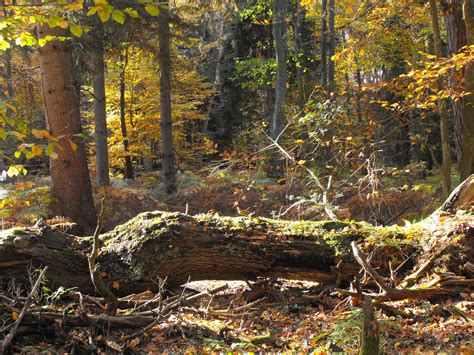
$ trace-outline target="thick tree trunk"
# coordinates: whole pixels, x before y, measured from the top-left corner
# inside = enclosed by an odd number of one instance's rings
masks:
[[[441,146],[442,150],[442,162],[441,166],[442,184],[442,198],[446,199],[451,191],[451,151],[449,141],[449,118],[445,99],[438,99],[438,108],[440,119]],[[438,59],[443,56],[442,43],[436,0],[429,0],[430,10],[431,24],[434,42],[435,54]],[[443,82],[441,78],[437,82],[437,90],[439,91],[443,90]]]
[[[164,178],[165,189],[167,193],[172,193],[176,191],[176,178],[175,157],[173,147],[173,134],[172,123],[171,100],[171,74],[172,70],[171,65],[170,40],[169,7],[169,3],[164,1],[161,3],[167,5],[160,8],[159,23],[159,53],[160,75],[160,121],[162,149],[162,167]]]
[[[79,98],[76,89],[76,82],[73,62],[71,41],[50,40],[39,52],[43,100],[47,126],[51,134],[59,140],[62,149],[54,149],[58,156],[56,159],[50,159],[50,169],[52,181],[52,193],[53,201],[51,205],[53,212],[57,215],[69,217],[80,225],[87,234],[91,232],[96,219],[86,155],[82,140],[78,135],[82,133],[79,108]],[[68,37],[70,33],[59,27],[52,29],[47,25],[41,25],[38,29],[39,39],[51,36],[56,37]]]
[[[444,20],[446,28],[446,32],[448,52],[448,56],[451,56],[459,52],[462,47],[466,45],[466,28],[463,20],[462,3],[463,0],[442,0],[441,2],[444,15]],[[462,157],[462,126],[464,107],[464,100],[452,101],[452,106],[455,137],[455,148],[458,164],[460,165]],[[449,79],[451,80],[450,85],[453,87],[458,87],[462,85],[461,80],[454,75]]]
[[[91,54],[93,65],[93,79],[94,101],[94,117],[95,131],[96,153],[96,181],[98,185],[103,186],[110,185],[109,172],[108,146],[107,141],[106,101],[105,90],[104,48],[103,43],[101,39],[98,39],[91,50]]]
[[[121,59],[123,66],[120,78],[120,123],[122,136],[122,140],[125,154],[125,158],[124,177],[127,179],[134,179],[134,175],[132,162],[131,157],[128,153],[129,153],[129,143],[126,123],[125,116],[125,80],[126,69],[128,62],[128,52],[123,55]]]
[[[137,293],[148,289],[156,290],[159,278],[166,279],[169,286],[184,284],[189,280],[219,279],[224,280],[251,279],[258,276],[319,281],[319,282],[351,280],[360,269],[352,254],[351,243],[370,237],[372,241],[397,240],[396,247],[383,246],[384,253],[399,263],[403,262],[405,253],[414,254],[416,246],[409,237],[405,240],[403,229],[395,227],[375,227],[365,223],[330,221],[282,221],[263,218],[223,217],[216,215],[189,216],[184,214],[155,211],[141,214],[128,222],[101,236],[101,252],[97,260],[101,273],[108,283],[118,282],[118,294]],[[23,229],[11,229],[0,233],[0,277],[6,285],[12,278],[23,279],[30,264],[35,267],[48,266],[47,279],[55,286],[76,287],[85,292],[94,292],[89,276],[87,256],[91,249],[92,238],[78,238],[64,233],[53,227],[31,228]],[[446,223],[445,234],[459,239],[454,247],[465,245],[469,248],[457,251],[459,266],[473,261],[472,239],[474,230],[473,225],[455,223],[444,215]],[[472,209],[473,176],[460,186],[440,210],[456,213],[457,208]],[[426,228],[427,237],[435,230],[431,221]],[[439,211],[433,218],[438,221]],[[376,264],[377,256],[370,261]]]
[[[179,285],[191,280],[216,279],[228,280],[241,279],[251,279],[257,276],[278,277],[319,281],[327,281],[353,274],[359,270],[351,258],[350,242],[370,235],[378,229],[363,223],[337,222],[290,222],[258,218],[222,217],[211,215],[190,216],[178,213],[169,213],[156,211],[142,214],[102,236],[102,250],[98,260],[101,271],[107,273],[106,282],[118,281],[121,286],[120,293],[131,293],[156,288],[157,277],[166,278],[169,285]],[[76,238],[49,227],[41,229],[34,228],[7,230],[0,235],[0,276],[4,281],[24,277],[29,264],[49,267],[47,277],[53,284],[77,288],[87,292],[94,292],[90,281],[86,257],[91,247],[91,238]]]

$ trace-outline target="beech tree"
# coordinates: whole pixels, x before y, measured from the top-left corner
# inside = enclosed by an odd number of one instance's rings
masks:
[[[273,118],[270,125],[270,137],[276,141],[284,126],[284,110],[283,106],[286,95],[287,89],[286,90],[287,76],[286,63],[287,57],[286,34],[287,32],[286,17],[288,9],[288,0],[273,0],[273,18],[272,31],[274,40],[276,64],[277,68],[275,88],[275,101],[274,105]]]
[[[94,37],[90,38],[93,86],[94,104],[94,119],[96,151],[95,153],[96,159],[96,181],[98,185],[105,186],[110,185],[109,172],[108,145],[107,140],[108,135],[107,130],[106,104],[105,87],[105,71],[104,58],[103,27],[101,23],[96,20],[96,32]]]
[[[176,172],[173,145],[173,134],[171,110],[171,77],[172,69],[171,65],[170,30],[170,26],[169,1],[161,1],[160,12],[158,19],[159,25],[159,51],[158,58],[160,66],[160,113],[161,129],[162,151],[162,168],[165,181],[165,189],[167,193],[173,193],[176,189],[176,183],[175,178]]]
[[[451,150],[449,140],[449,119],[446,100],[438,99],[438,110],[440,118],[441,145],[442,151],[442,169],[443,186],[442,184],[443,192],[443,197],[445,198],[449,195],[451,188]],[[443,52],[441,34],[440,30],[437,5],[435,0],[429,0],[430,12],[430,16],[436,57],[439,59],[443,56]],[[443,82],[440,78],[437,82],[437,89],[442,90],[443,86]]]

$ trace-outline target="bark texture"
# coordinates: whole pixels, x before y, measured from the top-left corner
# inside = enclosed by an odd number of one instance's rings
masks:
[[[335,63],[332,58],[335,54],[336,44],[335,21],[335,0],[329,0],[329,54],[328,77],[328,84],[330,92],[333,92],[335,88]]]
[[[134,179],[134,174],[132,162],[131,157],[129,154],[129,143],[126,123],[125,114],[126,116],[125,109],[126,111],[125,102],[125,78],[126,70],[128,63],[128,47],[125,52],[121,57],[123,65],[120,78],[120,122],[122,137],[123,146],[125,155],[124,160],[125,160],[124,175],[125,179]]]
[[[451,150],[449,142],[449,117],[446,105],[446,100],[442,99],[438,99],[438,108],[440,119],[440,127],[441,139],[442,155],[441,172],[443,181],[442,188],[443,198],[446,199],[451,191]],[[437,10],[436,0],[429,0],[431,24],[434,42],[435,52],[436,57],[439,58],[443,57],[441,33],[439,24],[438,9]],[[439,91],[443,90],[443,80],[439,79],[436,84],[438,92]]]
[[[95,126],[96,160],[96,181],[98,185],[103,186],[110,185],[109,172],[108,146],[107,141],[106,101],[105,88],[104,48],[102,39],[98,39],[91,50],[91,54],[93,65],[93,79],[94,101],[94,122]]]
[[[171,111],[171,72],[170,33],[169,2],[162,2],[165,6],[160,7],[159,24],[159,53],[160,75],[160,121],[162,149],[162,168],[164,177],[165,191],[172,194],[176,189],[176,178],[175,157],[173,147],[172,112]]]
[[[472,62],[465,67],[464,81],[465,91],[470,93],[464,97],[464,110],[462,118],[463,119],[462,124],[463,128],[462,135],[462,150],[460,166],[460,178],[462,182],[474,172],[474,165],[473,161],[474,157],[474,63]],[[467,45],[474,45],[474,0],[464,0],[463,12],[466,29],[466,33]]]
[[[448,56],[451,56],[459,52],[460,49],[467,44],[466,35],[466,28],[463,19],[462,0],[442,0],[441,2],[446,30],[446,34],[448,51]],[[452,106],[455,137],[455,148],[458,164],[461,164],[462,154],[462,135],[463,127],[462,127],[464,107],[464,100],[458,100],[456,101],[452,101]],[[461,79],[453,75],[450,79],[450,85],[453,87],[458,87],[462,86]]]
[[[287,0],[273,0],[273,23],[272,28],[274,40],[276,63],[277,67],[276,72],[277,72],[275,90],[275,103],[272,121],[270,127],[270,137],[274,140],[276,140],[282,131],[284,124],[284,110],[283,106],[286,96],[287,89],[286,88],[287,75],[286,66],[287,53],[286,44],[286,39],[287,27],[285,18],[288,8],[288,4]]]
[[[52,181],[52,210],[56,215],[69,217],[83,228],[85,233],[91,232],[96,220],[86,155],[83,143],[78,135],[82,133],[79,108],[79,98],[74,71],[71,41],[52,40],[39,50],[43,101],[47,126],[51,134],[59,139],[60,149],[54,149],[58,156],[57,159],[50,159],[50,170]],[[59,27],[52,29],[46,24],[38,27],[38,35],[40,39],[50,36],[55,37],[68,37],[70,33]]]
[[[251,279],[257,276],[278,277],[319,281],[329,281],[356,273],[360,269],[352,259],[349,242],[377,234],[379,229],[364,223],[355,223],[331,221],[315,222],[290,222],[259,218],[225,217],[210,215],[191,216],[178,213],[169,213],[156,211],[141,214],[128,222],[101,236],[102,248],[97,261],[101,271],[107,273],[106,282],[118,281],[121,286],[119,291],[124,294],[156,288],[157,277],[166,278],[169,285],[179,285],[190,280],[217,279],[229,280],[240,279]],[[87,257],[92,245],[92,238],[76,238],[53,228],[14,229],[6,231],[0,236],[0,276],[6,281],[13,277],[25,276],[27,267],[31,262],[36,266],[49,266],[47,277],[51,282],[68,287],[79,287],[82,291],[93,292],[87,265]]]
[[[96,261],[106,282],[120,286],[117,292],[122,295],[158,289],[158,278],[166,279],[169,286],[184,284],[189,280],[217,279],[222,280],[251,279],[260,276],[317,281],[321,282],[350,280],[361,271],[351,249],[351,241],[361,242],[369,238],[384,250],[380,257],[374,256],[371,260],[372,265],[388,265],[385,255],[390,257],[394,269],[405,260],[406,254],[412,254],[424,243],[414,244],[410,232],[398,227],[375,227],[363,222],[319,221],[285,221],[262,218],[234,217],[224,217],[210,214],[193,216],[177,213],[155,211],[141,214],[128,222],[101,236],[101,251]],[[48,266],[47,278],[54,286],[76,287],[85,292],[94,293],[90,279],[87,258],[92,246],[92,238],[78,238],[67,234],[54,227],[39,227],[10,229],[0,233],[0,277],[6,284],[13,278],[27,278],[27,268],[31,263],[35,267]],[[464,248],[453,252],[459,265],[474,263],[474,253],[472,241],[474,229],[471,219],[464,218],[462,223],[443,216],[445,234],[457,239],[455,247]],[[465,203],[472,203],[473,184],[468,180],[454,192],[442,210],[455,213],[458,208],[466,209]],[[426,233],[433,233],[433,224],[429,221]],[[383,272],[387,275],[391,273],[388,269]],[[404,267],[411,268],[404,262]],[[419,291],[407,290],[414,293]]]
[[[327,4],[327,0],[322,0],[322,7],[321,12],[322,10],[321,21],[321,51],[320,49],[321,57],[320,59],[321,63],[321,86],[326,89],[328,85],[327,54],[327,8],[328,8]]]

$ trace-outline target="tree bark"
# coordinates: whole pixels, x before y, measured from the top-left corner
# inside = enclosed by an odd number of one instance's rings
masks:
[[[462,47],[466,45],[466,28],[463,19],[462,4],[462,0],[441,0],[443,15],[446,28],[446,32],[448,52],[448,56],[451,56],[459,52]],[[462,124],[463,120],[462,116],[464,111],[464,100],[458,100],[456,101],[452,101],[452,106],[455,137],[455,149],[458,165],[460,165],[462,157]],[[462,84],[460,79],[453,75],[450,79],[450,85],[453,87],[460,87]]]
[[[143,213],[126,223],[100,236],[102,247],[96,262],[106,282],[121,286],[117,293],[123,295],[157,289],[157,278],[166,278],[169,287],[192,281],[211,279],[228,280],[251,279],[259,276],[316,281],[321,282],[351,280],[361,270],[353,256],[351,242],[364,240],[364,238],[398,240],[396,247],[383,246],[385,254],[403,264],[403,255],[416,253],[416,247],[400,228],[372,226],[366,223],[331,221],[283,221],[264,218],[222,217],[215,214],[191,216],[185,214],[155,211]],[[31,264],[35,267],[48,266],[47,277],[52,286],[76,287],[83,292],[93,293],[94,289],[90,280],[87,259],[92,245],[92,238],[78,238],[62,232],[58,227],[39,227],[10,229],[0,233],[0,278],[7,283],[13,278],[21,280],[27,277],[27,269]],[[473,261],[472,240],[474,229],[472,225],[449,220],[445,234],[460,238],[453,247],[467,248],[452,252],[460,256],[455,260],[460,266]],[[473,176],[458,187],[440,210],[456,214],[457,208],[472,210]],[[435,230],[430,222],[425,233],[429,234]],[[377,257],[373,257],[371,263],[377,262]],[[411,266],[404,262],[407,271]]]
[[[107,282],[119,281],[121,294],[133,293],[156,288],[157,277],[166,278],[168,285],[179,285],[191,280],[219,279],[224,280],[251,279],[257,276],[277,277],[318,281],[330,281],[345,276],[349,278],[359,271],[357,264],[352,260],[350,242],[367,236],[374,232],[374,227],[361,223],[329,221],[325,222],[297,222],[281,221],[259,218],[223,217],[212,215],[191,216],[182,214],[155,211],[144,213],[108,233],[101,235],[102,247],[97,262]],[[7,280],[24,277],[29,264],[49,267],[47,277],[53,284],[68,287],[76,287],[85,292],[94,292],[90,281],[86,256],[91,250],[92,238],[77,238],[50,227],[39,228],[7,230],[0,235],[0,278]]]
[[[327,55],[327,12],[328,8],[327,4],[327,0],[322,0],[321,29],[321,47],[320,51],[321,55],[321,85],[326,91],[328,86]]]
[[[286,85],[287,76],[286,65],[286,61],[287,55],[286,50],[286,35],[287,29],[285,17],[287,13],[288,4],[286,0],[273,0],[273,21],[272,30],[274,39],[276,63],[277,67],[276,72],[277,72],[275,90],[275,106],[270,127],[270,137],[276,141],[283,129],[285,117],[283,107],[287,92]]]
[[[442,99],[438,99],[438,108],[440,119],[441,146],[442,150],[442,162],[441,166],[442,184],[442,198],[446,199],[451,191],[451,151],[449,141],[449,118],[446,106],[446,100]],[[443,57],[442,42],[436,0],[429,0],[431,23],[433,35],[435,51],[435,54],[438,59]],[[438,79],[436,84],[438,92],[439,91],[443,90],[443,83],[442,79]]]
[[[105,84],[104,53],[104,47],[102,39],[98,39],[95,44],[92,44],[91,54],[93,65],[93,80],[94,102],[94,117],[95,131],[96,153],[96,183],[101,186],[106,186],[110,185],[109,172],[108,146],[107,139],[106,103]]]
[[[298,57],[298,61],[296,67],[297,95],[297,100],[299,110],[303,110],[306,102],[304,82],[304,69],[303,65],[304,51],[303,35],[306,12],[305,8],[298,0],[297,5],[297,10],[295,16],[295,22],[294,37],[296,49]]]
[[[336,44],[335,21],[335,0],[329,0],[329,54],[328,77],[328,83],[329,91],[332,92],[335,90],[335,63],[333,59],[332,59],[335,54]]]
[[[464,97],[464,110],[462,118],[462,124],[463,128],[462,135],[462,150],[460,166],[460,180],[463,181],[469,177],[474,171],[474,97],[474,63],[472,62],[465,67],[464,78],[465,91],[470,93]],[[463,12],[466,29],[466,33],[467,45],[474,45],[474,0],[464,0]]]
[[[121,61],[123,66],[120,78],[120,123],[122,136],[122,140],[125,154],[125,158],[124,177],[127,179],[134,179],[134,175],[132,162],[131,157],[129,154],[129,143],[126,123],[125,114],[126,107],[125,106],[125,80],[126,68],[128,64],[128,49],[125,54],[121,56]]]
[[[14,97],[14,90],[12,74],[12,52],[11,48],[5,49],[5,79],[7,90],[8,99],[13,101]],[[6,7],[3,7],[3,15],[6,20],[10,15],[10,14]],[[11,116],[12,112],[10,108],[7,108],[6,115],[7,113],[7,118]],[[1,2],[2,5],[5,5],[5,1],[3,0]]]
[[[72,46],[70,41],[49,40],[46,45],[39,50],[39,57],[41,73],[42,93],[47,126],[51,134],[58,139],[62,149],[54,149],[58,156],[57,159],[50,158],[50,170],[52,182],[52,195],[53,201],[51,205],[53,212],[57,215],[69,217],[80,225],[86,233],[90,233],[95,223],[95,210],[92,197],[92,193],[86,155],[83,143],[78,135],[82,133],[79,108],[79,97],[76,91],[76,82],[72,54]],[[49,36],[56,37],[69,37],[69,32],[59,27],[51,29],[47,24],[38,27],[38,38],[45,38]]]
[[[159,24],[159,53],[160,75],[160,121],[162,149],[162,168],[164,177],[165,191],[170,194],[176,191],[176,178],[175,157],[173,147],[173,134],[172,123],[171,100],[171,75],[172,71],[171,62],[170,43],[169,2],[165,1],[160,3],[166,5],[160,7]]]

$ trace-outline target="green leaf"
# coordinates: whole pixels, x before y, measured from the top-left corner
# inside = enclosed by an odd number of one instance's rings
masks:
[[[0,50],[3,51],[10,48],[10,43],[3,38],[3,36],[0,36]]]
[[[146,6],[145,7],[146,12],[150,14],[152,16],[158,16],[159,14],[159,8],[153,5],[150,4]]]
[[[118,23],[120,24],[124,24],[125,20],[125,14],[121,11],[116,9],[112,11],[112,19]]]
[[[74,24],[70,24],[70,31],[73,35],[77,37],[81,37],[83,33],[83,31],[82,26]]]
[[[7,136],[6,131],[2,128],[0,126],[0,139],[5,140]]]
[[[135,9],[131,8],[128,8],[124,9],[124,12],[128,14],[130,17],[135,18],[133,19],[139,18],[139,14],[138,13]]]
[[[111,13],[112,12],[106,9],[103,9],[98,11],[99,18],[100,18],[102,22],[106,22],[110,19]]]

